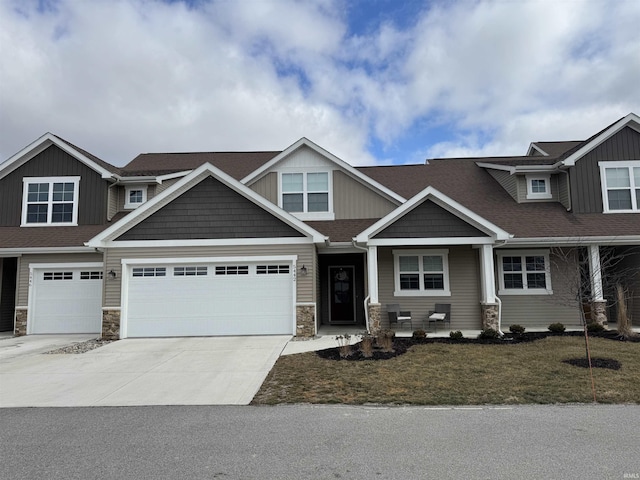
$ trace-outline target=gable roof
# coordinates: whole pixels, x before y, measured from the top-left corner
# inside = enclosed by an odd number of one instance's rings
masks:
[[[199,183],[206,178],[211,177],[219,181],[301,233],[315,243],[325,243],[329,240],[323,235],[254,192],[250,189],[209,163],[205,163],[149,201],[87,242],[86,245],[91,247],[112,246],[119,245],[113,243],[114,240],[158,211],[173,200]],[[206,244],[206,241],[187,240],[186,243]]]
[[[407,201],[401,195],[370,178],[364,175],[355,168],[350,165],[308,139],[303,137],[266,163],[242,179],[242,183],[249,185],[265,175],[272,168],[291,154],[302,147],[306,146],[337,166],[348,175],[366,185],[391,200],[395,203],[399,204]]]
[[[0,165],[0,178],[2,178],[28,161],[36,155],[52,145],[56,146],[97,172],[105,179],[112,179],[120,173],[118,168],[102,160],[97,157],[51,133],[47,133],[42,136],[15,154]]]

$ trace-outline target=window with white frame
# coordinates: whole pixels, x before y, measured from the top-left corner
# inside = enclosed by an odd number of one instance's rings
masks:
[[[142,204],[147,200],[147,186],[132,186],[130,187],[126,187],[125,192],[125,202],[124,207],[128,209],[132,209],[136,208]]]
[[[599,162],[600,169],[603,200],[604,212],[615,212],[619,213],[632,212],[640,212],[640,161],[631,161],[617,162]]]
[[[448,250],[394,250],[394,277],[395,283],[394,296],[450,296],[448,257]]]
[[[527,199],[548,199],[552,198],[550,183],[550,175],[526,175],[527,191]]]
[[[329,172],[302,172],[298,173],[281,173],[281,207],[288,212],[295,213],[326,213],[330,212],[330,187]]]
[[[531,251],[507,251],[498,253],[499,287],[499,294],[509,295],[536,294],[552,294],[550,268],[549,251],[545,250],[533,250]]]
[[[23,179],[22,226],[77,225],[78,207],[78,187],[80,177],[57,177],[53,178],[43,177],[29,177]]]

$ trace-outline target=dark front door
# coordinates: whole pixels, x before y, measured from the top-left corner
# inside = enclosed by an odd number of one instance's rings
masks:
[[[329,268],[328,276],[329,278],[329,289],[330,299],[329,303],[330,311],[330,323],[336,323],[343,324],[356,323],[355,295],[354,280],[355,266],[333,266]]]

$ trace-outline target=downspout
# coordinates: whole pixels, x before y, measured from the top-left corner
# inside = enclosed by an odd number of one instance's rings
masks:
[[[498,323],[498,332],[501,337],[505,335],[501,329],[502,305],[502,303],[500,299],[496,294],[494,297],[499,306]]]
[[[364,300],[364,304],[365,322],[366,332],[370,332],[369,323],[368,306],[368,302],[370,298],[370,295],[366,295],[365,299]],[[364,247],[361,247],[357,245],[355,237],[353,238],[352,239],[352,244],[354,248],[364,251],[367,257],[367,269],[368,267],[368,249]]]

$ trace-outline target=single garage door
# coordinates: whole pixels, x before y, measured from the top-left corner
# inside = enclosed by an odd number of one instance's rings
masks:
[[[293,269],[291,262],[235,262],[168,265],[161,264],[133,266],[128,267],[128,280],[125,336],[132,337],[292,334],[294,322]]]
[[[33,270],[31,295],[33,296],[29,313],[29,333],[36,334],[63,334],[86,333],[101,333],[101,316],[103,272],[101,267],[66,268],[39,268]]]

